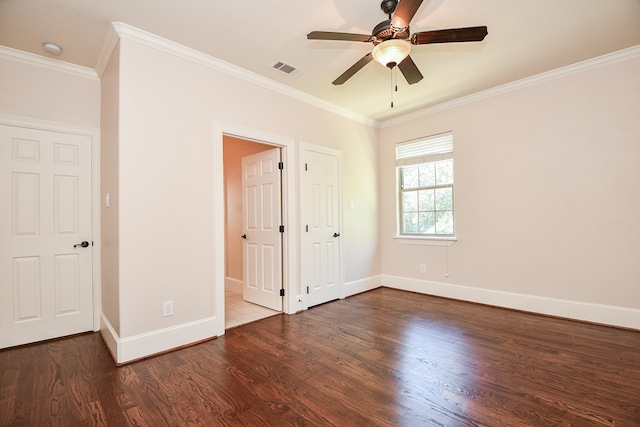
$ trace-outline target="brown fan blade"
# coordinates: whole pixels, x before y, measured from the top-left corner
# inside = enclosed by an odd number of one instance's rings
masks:
[[[423,79],[423,76],[410,56],[408,56],[397,66],[400,70],[409,84],[414,84],[418,82]]]
[[[413,18],[421,4],[422,4],[422,0],[400,0],[393,15],[392,20],[392,25],[396,27],[403,28],[408,27],[410,22]]]
[[[348,33],[337,32],[319,31],[314,31],[307,34],[307,39],[312,40],[327,40],[348,41],[352,41],[367,42],[371,41],[372,37],[371,35]]]
[[[372,53],[369,53],[366,55],[353,65],[335,80],[331,83],[334,85],[340,85],[344,83],[373,59]]]
[[[474,27],[428,31],[416,33],[411,36],[411,43],[416,45],[440,43],[459,42],[482,41],[488,33],[486,26],[480,26]]]

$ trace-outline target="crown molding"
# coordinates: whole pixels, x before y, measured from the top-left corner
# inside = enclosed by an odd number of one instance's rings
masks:
[[[104,42],[97,60],[95,68],[96,72],[101,80],[109,60],[119,40],[119,36],[112,25],[109,30]]]
[[[136,28],[121,22],[111,23],[120,38],[129,40],[192,62],[229,75],[300,101],[373,127],[379,127],[379,122],[344,109],[295,89],[239,67],[183,45]],[[107,52],[109,48],[103,48],[103,53]]]
[[[50,120],[26,116],[9,114],[0,112],[0,124],[9,126],[43,130],[78,135],[82,135],[89,136],[95,139],[100,133],[100,129],[98,128],[88,126]]]
[[[640,57],[640,45],[628,48],[546,72],[512,82],[462,97],[395,118],[380,122],[380,128],[386,128],[402,124],[417,119],[462,106],[496,96],[521,89],[586,71],[619,62]]]
[[[0,58],[2,58],[55,71],[62,72],[79,77],[99,80],[98,76],[94,70],[87,67],[81,66],[58,60],[11,48],[4,46],[0,46]]]

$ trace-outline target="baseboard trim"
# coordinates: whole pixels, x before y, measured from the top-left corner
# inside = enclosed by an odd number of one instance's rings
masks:
[[[242,293],[243,291],[243,282],[244,281],[229,277],[225,277],[225,290],[230,290],[233,292],[238,293]]]
[[[351,296],[378,288],[382,286],[381,281],[382,280],[380,275],[379,275],[344,283],[344,295],[340,297],[343,298]]]
[[[383,286],[396,289],[460,300],[500,307],[594,323],[631,329],[640,330],[640,310],[631,308],[544,297],[532,295],[515,293],[437,282],[420,280],[387,275],[383,275],[381,279]]]
[[[218,320],[215,316],[166,328],[124,338],[120,338],[105,316],[101,314],[101,335],[115,361],[119,365],[176,349],[199,342],[205,341],[216,337],[215,332]]]

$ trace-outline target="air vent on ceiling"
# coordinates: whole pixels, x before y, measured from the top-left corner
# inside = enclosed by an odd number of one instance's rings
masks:
[[[277,61],[271,65],[271,68],[282,72],[292,77],[294,77],[301,73],[303,70],[292,65],[285,63],[281,61]]]

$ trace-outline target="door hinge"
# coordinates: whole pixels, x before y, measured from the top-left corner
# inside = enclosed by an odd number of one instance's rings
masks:
[[[280,290],[280,296],[283,297],[285,296],[285,289],[283,288],[281,289]]]
[[[284,164],[283,162],[279,162],[278,165],[278,169],[283,170],[284,168]]]
[[[284,233],[285,229],[284,225],[280,225],[279,228],[279,232]]]
[[[306,293],[309,294],[310,293],[310,289],[308,285],[306,288]]]
[[[306,225],[306,232],[309,232],[309,227],[310,226]]]
[[[309,170],[308,169],[308,165],[306,162],[304,166],[305,171]]]

